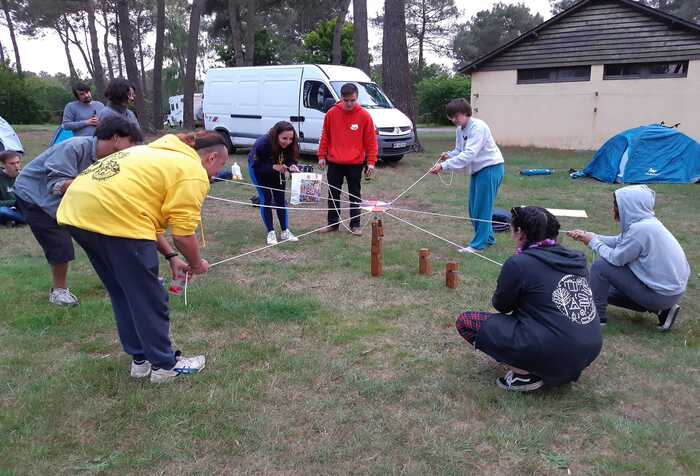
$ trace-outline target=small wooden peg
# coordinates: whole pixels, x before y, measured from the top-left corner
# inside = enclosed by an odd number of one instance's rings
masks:
[[[430,253],[429,249],[424,248],[419,250],[419,274],[424,275],[428,275],[432,273],[431,266],[429,259]]]
[[[448,262],[446,265],[446,270],[445,274],[446,280],[446,287],[453,289],[457,288],[458,280],[458,275],[457,270],[458,266],[457,262]]]

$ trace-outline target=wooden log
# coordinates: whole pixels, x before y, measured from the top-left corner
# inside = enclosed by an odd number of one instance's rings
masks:
[[[446,280],[446,287],[453,289],[457,288],[458,280],[458,275],[457,270],[458,266],[457,262],[448,262],[446,265],[446,270],[445,274]]]
[[[424,248],[419,250],[419,274],[424,275],[429,275],[432,273],[431,266],[429,259],[430,251]]]
[[[382,244],[383,230],[382,223],[380,219],[375,218],[372,223],[371,257],[371,275],[376,277],[382,275]]]

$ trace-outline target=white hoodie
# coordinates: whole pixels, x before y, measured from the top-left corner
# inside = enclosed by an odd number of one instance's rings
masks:
[[[621,188],[614,192],[619,212],[622,233],[616,236],[596,235],[588,245],[607,262],[615,266],[628,266],[637,278],[656,293],[666,296],[674,296],[683,293],[686,289],[690,273],[690,267],[684,252],[679,243],[667,228],[654,215],[655,193],[645,185],[634,185]]]
[[[471,117],[465,128],[457,126],[456,133],[456,142],[455,147],[452,151],[448,152],[449,159],[442,163],[442,169],[446,171],[459,170],[466,169],[467,174],[475,174],[486,167],[500,164],[505,162],[500,150],[494,140],[489,127],[485,122],[479,119]]]

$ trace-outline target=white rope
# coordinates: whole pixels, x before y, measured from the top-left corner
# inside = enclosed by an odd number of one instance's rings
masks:
[[[447,239],[442,237],[419,226],[409,222],[399,217],[388,212],[383,212],[386,214],[399,221],[411,226],[452,245],[459,249],[463,249],[464,247]],[[503,266],[503,264],[499,262],[489,258],[475,251],[468,252],[485,260],[495,264],[499,266]]]
[[[445,182],[442,177],[442,174],[438,174],[438,177],[442,184],[449,187],[450,186],[452,185],[454,177],[454,172],[451,172],[450,174],[450,178],[448,183]]]
[[[275,244],[269,245],[264,246],[232,257],[221,260],[214,263],[210,264],[210,268],[214,267],[226,262],[238,259],[242,257],[256,253],[260,251],[274,247],[286,242],[290,240],[282,240]],[[322,230],[328,227],[328,225],[325,225],[316,229],[297,235],[297,238],[301,238]],[[366,215],[373,212],[370,211],[365,211],[358,216]],[[348,218],[340,221],[347,221],[352,218]]]
[[[396,207],[390,208],[395,211],[400,211],[420,214],[424,214],[428,215],[441,217],[458,219],[478,222],[482,222],[503,225],[510,225],[510,223],[490,220],[480,219],[454,215],[444,214],[417,210],[407,209]]]
[[[217,177],[213,177],[213,180],[229,183],[239,184],[251,187],[258,188],[275,191],[281,191],[287,194],[292,194],[291,190],[282,189],[260,185],[256,185],[252,183],[241,181],[230,180]],[[315,194],[304,193],[300,193],[300,196],[307,196],[316,197]],[[355,203],[349,200],[338,199],[338,201],[346,203]],[[325,184],[322,180],[321,184]]]
[[[404,195],[415,186],[428,175],[434,166],[440,162],[439,160],[428,169],[428,171],[411,185],[392,200],[388,203],[392,204],[394,203],[400,198]]]
[[[253,207],[258,207],[276,209],[296,210],[305,211],[322,211],[326,212],[331,211],[336,209],[332,208],[309,208],[299,207],[279,206],[267,205],[255,204],[248,202],[207,195],[207,199],[208,198],[225,202],[237,204],[245,205]],[[337,208],[337,210],[350,210],[350,207]]]

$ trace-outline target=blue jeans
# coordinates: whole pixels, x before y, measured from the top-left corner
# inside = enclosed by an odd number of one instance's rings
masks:
[[[16,208],[5,207],[0,207],[0,224],[5,224],[8,222],[13,221],[19,224],[26,224],[24,217]]]
[[[474,232],[474,236],[468,246],[476,250],[481,250],[496,243],[492,223],[489,221],[492,220],[493,207],[498,190],[502,182],[504,175],[504,164],[499,164],[484,168],[471,176],[471,180],[469,194],[469,217],[484,221],[472,221]]]

